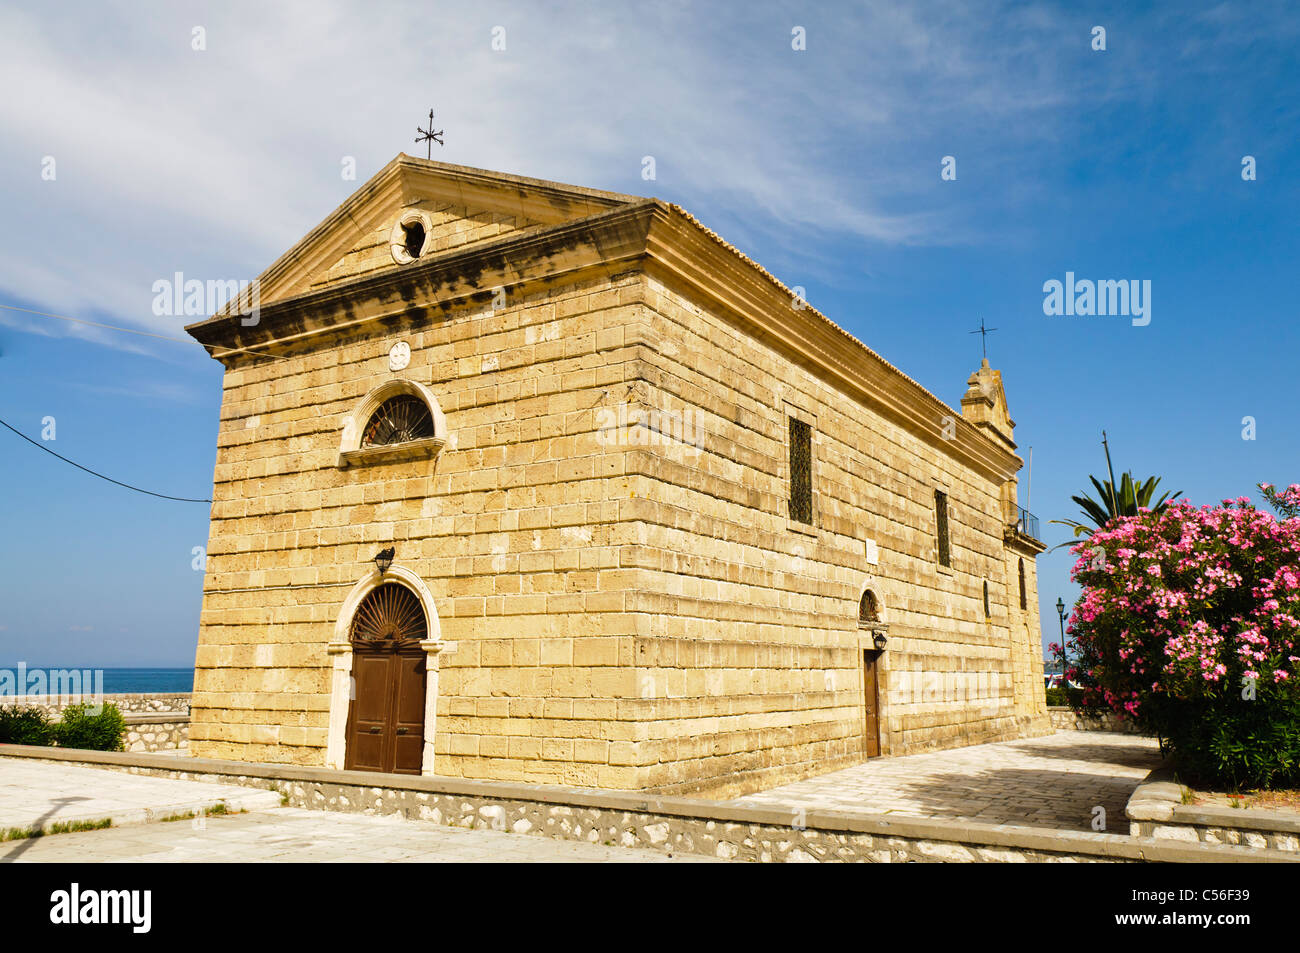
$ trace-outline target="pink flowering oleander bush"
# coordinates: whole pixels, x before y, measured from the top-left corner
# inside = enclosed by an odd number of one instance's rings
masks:
[[[1234,786],[1278,786],[1300,782],[1300,514],[1300,484],[1278,492],[1265,483],[1261,488],[1282,519],[1252,507],[1248,497],[1200,508],[1181,500],[1160,511],[1113,519],[1071,550],[1079,556],[1072,574],[1084,591],[1070,619],[1071,678],[1084,686],[1078,708],[1107,708],[1158,737],[1184,779]]]

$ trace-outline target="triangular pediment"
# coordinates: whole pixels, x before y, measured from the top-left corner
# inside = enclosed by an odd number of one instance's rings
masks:
[[[259,276],[259,301],[263,305],[404,266],[393,253],[393,237],[402,235],[398,221],[418,219],[427,235],[420,258],[486,242],[515,231],[565,223],[637,201],[638,197],[426,160],[400,154]]]

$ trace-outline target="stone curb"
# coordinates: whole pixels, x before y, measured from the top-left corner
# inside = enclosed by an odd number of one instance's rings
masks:
[[[141,753],[98,752],[0,745],[0,756],[139,769],[220,782],[222,778],[276,782],[351,786],[364,792],[407,791],[500,801],[524,802],[789,830],[795,828],[832,834],[856,834],[1037,851],[1105,859],[1168,862],[1300,862],[1300,855],[1291,852],[1222,845],[1175,843],[1161,839],[1114,834],[1040,830],[1012,825],[894,816],[848,811],[740,806],[701,799],[566,787],[439,777],[388,775],[313,767],[258,764]]]
[[[1182,794],[1181,788],[1173,779],[1172,769],[1164,766],[1152,771],[1134,791],[1127,803],[1125,812],[1130,821],[1167,821],[1172,817],[1175,807],[1181,804]]]
[[[1176,782],[1171,768],[1163,767],[1152,772],[1135,790],[1126,807],[1126,814],[1130,820],[1256,831],[1267,831],[1300,834],[1300,816],[1287,816],[1266,809],[1252,808],[1239,809],[1208,805],[1187,805],[1182,803],[1182,787]]]

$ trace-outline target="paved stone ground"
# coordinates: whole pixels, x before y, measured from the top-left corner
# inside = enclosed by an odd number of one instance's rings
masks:
[[[223,802],[232,810],[278,807],[281,798],[273,792],[238,786],[143,776],[91,767],[0,757],[0,833],[15,828],[48,828],[54,824],[112,818],[114,825],[137,824],[167,816],[199,811]]]
[[[690,855],[669,856],[659,851],[556,840],[540,836],[446,827],[423,821],[285,808],[277,808],[245,814],[208,817],[200,821],[180,821],[57,835],[0,844],[0,863],[27,862],[464,862],[624,863],[715,862],[714,858]]]
[[[850,810],[869,813],[971,820],[990,823],[1082,831],[1092,830],[1093,808],[1099,805],[1105,808],[1107,832],[1128,833],[1128,823],[1124,811],[1127,800],[1146,775],[1161,763],[1156,740],[1136,736],[1088,731],[1061,731],[1041,738],[986,744],[873,761],[739,798],[728,803],[759,806],[788,805],[792,808]]]

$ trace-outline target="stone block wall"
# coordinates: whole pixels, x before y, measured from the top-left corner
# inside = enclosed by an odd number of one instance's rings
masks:
[[[1044,685],[1039,616],[1036,565],[1032,554],[1008,545],[1005,551],[1005,576],[1007,583],[1008,623],[1010,631],[1013,692],[1017,717],[1032,727],[1035,733],[1044,733],[1049,729]],[[1024,610],[1020,605],[1020,567],[1023,560],[1026,595]]]
[[[434,744],[437,774],[461,777],[729,795],[851,763],[863,757],[863,655],[871,636],[856,626],[862,588],[874,590],[890,622],[889,647],[880,663],[881,747],[886,755],[997,740],[1047,728],[1044,715],[1016,701],[1027,670],[1005,553],[1003,489],[934,442],[859,402],[695,300],[690,292],[626,263],[600,264],[511,287],[501,308],[492,279],[468,297],[411,299],[401,316],[328,330],[272,360],[233,358],[225,375],[190,740],[196,756],[300,765],[325,763],[332,670],[327,652],[346,596],[385,546],[429,587],[444,638]],[[448,440],[437,459],[373,461],[338,467],[343,423],[369,393],[396,376],[429,387],[446,417]],[[788,517],[788,417],[793,413],[813,425],[814,526],[795,526]],[[949,493],[953,566],[936,565],[934,489]],[[650,409],[675,413],[681,440],[664,445],[640,416]],[[336,277],[363,273],[377,245],[364,243]],[[410,345],[410,365],[390,371],[388,349],[399,341]],[[879,565],[867,563],[867,539],[879,547]]]
[[[633,788],[637,782],[629,749],[638,731],[626,700],[636,696],[633,642],[644,623],[627,605],[635,574],[619,553],[637,541],[627,504],[624,448],[604,445],[595,425],[599,406],[627,389],[633,353],[623,342],[631,306],[643,296],[637,277],[604,270],[568,284],[539,286],[493,311],[491,293],[449,311],[315,346],[305,353],[228,370],[224,383],[204,605],[197,656],[191,744],[203,756],[266,762],[322,764],[327,736],[330,670],[326,650],[347,591],[368,572],[376,550],[394,544],[397,561],[428,582],[444,638],[456,646],[442,655],[436,747],[439,774]],[[446,416],[450,439],[438,459],[337,468],[342,422],[368,392],[397,375],[430,387]],[[410,343],[410,365],[395,375],[388,367],[388,349],[397,339]]]
[[[863,651],[869,644],[856,624],[862,588],[874,590],[890,623],[888,648],[880,664],[881,752],[900,754],[1047,732],[1046,716],[1016,692],[1030,673],[1031,636],[1018,603],[1018,580],[1008,575],[1001,487],[917,436],[850,398],[668,284],[648,279],[648,299],[627,334],[639,344],[635,398],[671,419],[691,420],[697,447],[657,438],[635,455],[632,506],[641,522],[640,543],[630,555],[644,571],[646,585],[632,597],[650,629],[636,644],[642,708],[650,732],[636,750],[645,786],[664,791],[731,794],[857,761],[863,757]],[[810,528],[789,519],[788,418],[792,414],[812,424],[814,525]],[[952,567],[937,564],[934,490],[948,492]],[[866,539],[878,546],[879,565],[867,562]],[[984,612],[984,582],[989,583],[990,616]],[[1036,577],[1031,558],[1025,562],[1030,586]]]

